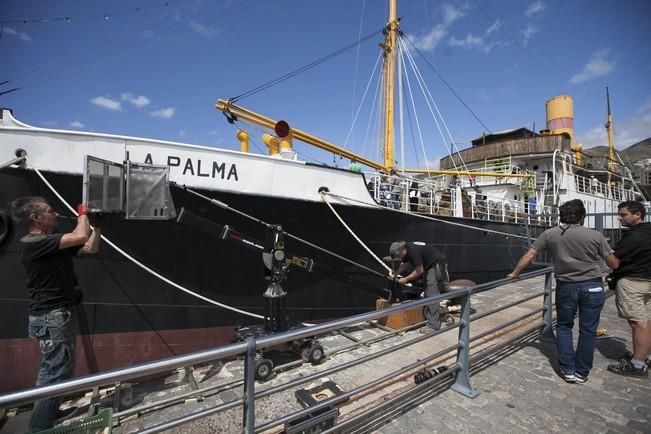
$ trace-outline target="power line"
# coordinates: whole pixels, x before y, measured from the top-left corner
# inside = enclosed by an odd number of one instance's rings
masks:
[[[198,33],[198,30],[192,30],[187,32],[181,33],[165,39],[156,42],[143,47],[132,50],[89,64],[67,70],[59,74],[55,75],[33,82],[7,90],[0,92],[0,96],[2,96],[19,90],[23,90],[47,82],[73,74],[77,72],[97,66],[106,63],[158,46],[162,44],[180,39],[191,34]],[[260,11],[268,9],[268,5],[259,9],[221,21],[215,24],[222,24],[246,17],[260,12]]]
[[[127,8],[104,13],[82,16],[63,16],[34,19],[24,19],[0,20],[0,24],[21,24],[25,25],[32,24],[53,23],[57,22],[70,23],[73,21],[92,19],[103,19],[107,20],[115,16],[136,12],[137,13],[142,11],[164,7],[168,7],[175,4],[183,3],[183,1],[178,0],[176,1],[170,1],[147,5]]]
[[[20,75],[13,77],[0,83],[0,85],[4,85],[13,81],[23,78],[48,67],[88,51],[104,43],[125,35],[161,19],[180,8],[180,6],[170,10],[150,20],[144,22],[120,32],[109,36],[94,43],[80,50],[63,56],[41,65]]]

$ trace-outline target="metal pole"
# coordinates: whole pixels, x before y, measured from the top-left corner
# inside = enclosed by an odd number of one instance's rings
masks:
[[[470,398],[475,398],[481,393],[471,385],[469,376],[470,362],[469,349],[470,351],[470,299],[471,291],[468,291],[463,299],[462,306],[461,319],[459,325],[459,344],[457,352],[457,362],[459,369],[456,374],[454,383],[451,388],[461,394]]]
[[[545,274],[545,291],[544,295],[543,322],[543,327],[541,331],[541,337],[548,339],[555,339],[555,337],[552,328],[552,272],[550,271]]]
[[[249,337],[246,342],[247,344],[247,351],[245,361],[244,373],[243,414],[243,431],[249,434],[253,434],[255,427],[255,369],[256,345],[255,338]]]

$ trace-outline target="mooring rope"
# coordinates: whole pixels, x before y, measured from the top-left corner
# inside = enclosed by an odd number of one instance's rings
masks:
[[[441,219],[427,215],[420,214],[404,210],[396,209],[376,203],[371,203],[329,192],[324,192],[323,194],[328,195],[353,202],[355,202],[369,206],[373,206],[377,208],[384,209],[394,212],[409,215],[415,217],[466,228],[479,231],[510,237],[519,238],[529,240],[535,240],[535,237],[530,237],[494,230],[456,222]]]
[[[342,225],[343,225],[355,240],[370,254],[373,259],[377,262],[386,270],[390,273],[394,271],[380,259],[355,233],[346,223],[326,198],[325,194],[328,194],[324,191],[319,192],[322,199]]]
[[[101,239],[127,259],[145,271],[166,283],[194,297],[219,307],[254,318],[261,319],[265,318],[261,315],[256,314],[224,304],[199,294],[169,279],[145,265],[130,255],[108,239],[105,235],[101,235]],[[33,170],[57,198],[76,216],[79,216],[76,211],[62,196],[43,175],[40,170],[30,163],[29,159],[25,156],[25,161],[29,167]]]

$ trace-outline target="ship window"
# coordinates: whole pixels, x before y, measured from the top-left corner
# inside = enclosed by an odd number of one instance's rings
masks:
[[[532,167],[534,171],[538,170],[539,168],[539,166],[537,165],[535,165]]]

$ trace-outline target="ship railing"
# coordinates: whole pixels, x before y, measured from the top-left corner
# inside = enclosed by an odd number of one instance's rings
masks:
[[[634,190],[630,188],[627,188],[620,182],[608,184],[600,181],[596,178],[589,178],[574,174],[574,180],[575,188],[577,192],[603,197],[619,201],[630,200],[634,200],[636,195]]]
[[[517,223],[521,224],[526,223],[532,225],[545,225],[549,224],[548,216],[552,211],[550,206],[540,205],[539,201],[522,200],[522,201],[490,196],[475,192],[470,192],[471,208],[471,218],[475,219]]]
[[[513,281],[509,279],[501,279],[448,292],[443,294],[416,300],[382,310],[369,312],[281,333],[256,338],[250,337],[246,341],[77,378],[56,384],[15,392],[0,396],[0,409],[10,409],[42,399],[68,396],[115,385],[117,391],[122,383],[172,372],[176,370],[230,359],[244,355],[244,373],[239,385],[242,395],[224,403],[170,419],[156,425],[140,429],[140,433],[157,433],[225,411],[241,408],[243,431],[247,433],[263,432],[328,409],[387,385],[394,384],[394,380],[411,374],[452,352],[456,352],[456,361],[446,370],[417,385],[406,388],[386,399],[380,404],[360,411],[337,424],[327,431],[345,431],[365,423],[370,423],[388,414],[389,409],[401,408],[409,400],[431,390],[432,386],[447,381],[453,390],[469,398],[475,398],[480,392],[471,385],[470,370],[472,364],[494,354],[505,346],[536,332],[539,337],[553,338],[552,323],[552,268],[548,267],[520,275],[523,280],[545,275],[544,288],[532,294],[471,316],[471,295],[497,288]],[[256,390],[255,373],[255,355],[264,349],[370,322],[394,314],[439,303],[442,299],[460,299],[462,319],[453,326],[406,340],[401,340],[387,348],[283,383]],[[373,360],[426,340],[430,340],[454,328],[458,328],[458,339],[454,344],[442,349],[434,345],[430,354],[376,379],[301,410],[295,411],[261,422],[256,419],[256,403],[263,398]],[[472,322],[541,297],[541,306],[470,337]],[[494,339],[500,331],[518,324],[528,326],[525,331],[503,342],[471,352],[474,342],[490,337]],[[540,320],[531,323],[531,319],[540,314]],[[200,388],[195,394],[202,397]]]
[[[369,191],[377,203],[384,206],[405,211],[420,212],[435,215],[452,215],[455,208],[455,202],[454,185],[450,184],[452,177],[445,175],[423,178],[407,178],[396,175],[381,175],[375,173],[367,175]]]

